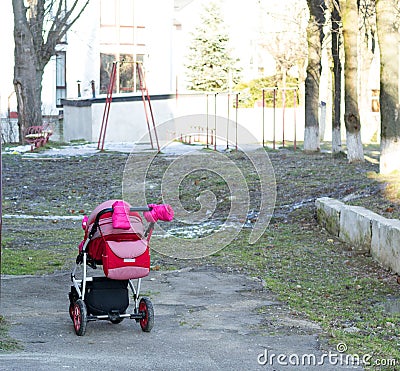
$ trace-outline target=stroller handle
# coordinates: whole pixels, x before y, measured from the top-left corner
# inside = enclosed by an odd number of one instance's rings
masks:
[[[99,221],[102,215],[103,215],[110,212],[112,213],[114,209],[112,208],[106,208],[102,210],[96,215],[96,217],[95,222],[94,222],[88,237],[89,237],[89,241],[97,231],[99,225]],[[130,208],[130,212],[142,212],[151,211],[153,207],[144,206],[146,207],[132,207]]]

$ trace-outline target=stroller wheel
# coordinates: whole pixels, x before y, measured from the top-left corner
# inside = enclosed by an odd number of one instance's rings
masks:
[[[142,298],[139,303],[139,312],[143,314],[143,318],[139,320],[140,324],[141,327],[144,332],[150,332],[153,327],[154,323],[154,313],[153,306],[151,302],[148,298]]]
[[[74,321],[74,303],[70,303],[69,308],[69,314],[72,321]]]
[[[75,333],[79,336],[80,336],[84,335],[86,331],[87,319],[87,311],[86,306],[83,300],[82,299],[78,299],[75,303],[73,309],[73,321]]]
[[[73,321],[74,315],[74,305],[76,301],[79,297],[77,292],[74,286],[71,287],[71,291],[69,294],[69,303],[70,301],[69,310],[69,314],[72,321]]]

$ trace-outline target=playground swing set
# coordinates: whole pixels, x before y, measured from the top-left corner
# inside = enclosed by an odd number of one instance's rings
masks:
[[[139,81],[139,87],[141,92],[148,132],[150,140],[151,148],[154,149],[154,144],[152,130],[154,131],[154,138],[156,143],[157,151],[160,152],[160,146],[158,138],[154,116],[151,104],[151,100],[145,80],[145,76],[142,62],[135,61],[129,62],[123,60],[121,63],[132,63],[136,65],[136,69]],[[97,149],[103,151],[108,123],[108,121],[112,99],[113,92],[116,80],[118,61],[114,61],[112,67],[110,75],[110,80],[107,91],[105,104],[99,136]]]

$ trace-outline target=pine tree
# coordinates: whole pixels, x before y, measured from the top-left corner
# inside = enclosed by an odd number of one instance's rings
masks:
[[[193,42],[189,48],[188,61],[186,65],[189,85],[189,90],[204,91],[225,91],[229,89],[231,83],[234,85],[239,82],[240,76],[240,70],[236,65],[237,60],[232,57],[229,45],[229,38],[228,34],[225,30],[224,23],[220,10],[216,3],[212,3],[205,7],[201,17],[201,22],[193,34]]]

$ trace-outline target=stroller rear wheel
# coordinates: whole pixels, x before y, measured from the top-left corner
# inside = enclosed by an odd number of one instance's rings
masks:
[[[86,331],[87,319],[87,311],[86,306],[83,300],[82,299],[78,299],[75,303],[73,309],[73,321],[75,333],[79,336],[83,336],[84,335]]]
[[[151,302],[148,298],[142,298],[139,303],[139,312],[143,314],[143,318],[139,320],[140,324],[141,327],[144,332],[150,332],[153,327],[154,323],[154,311],[153,306]]]

